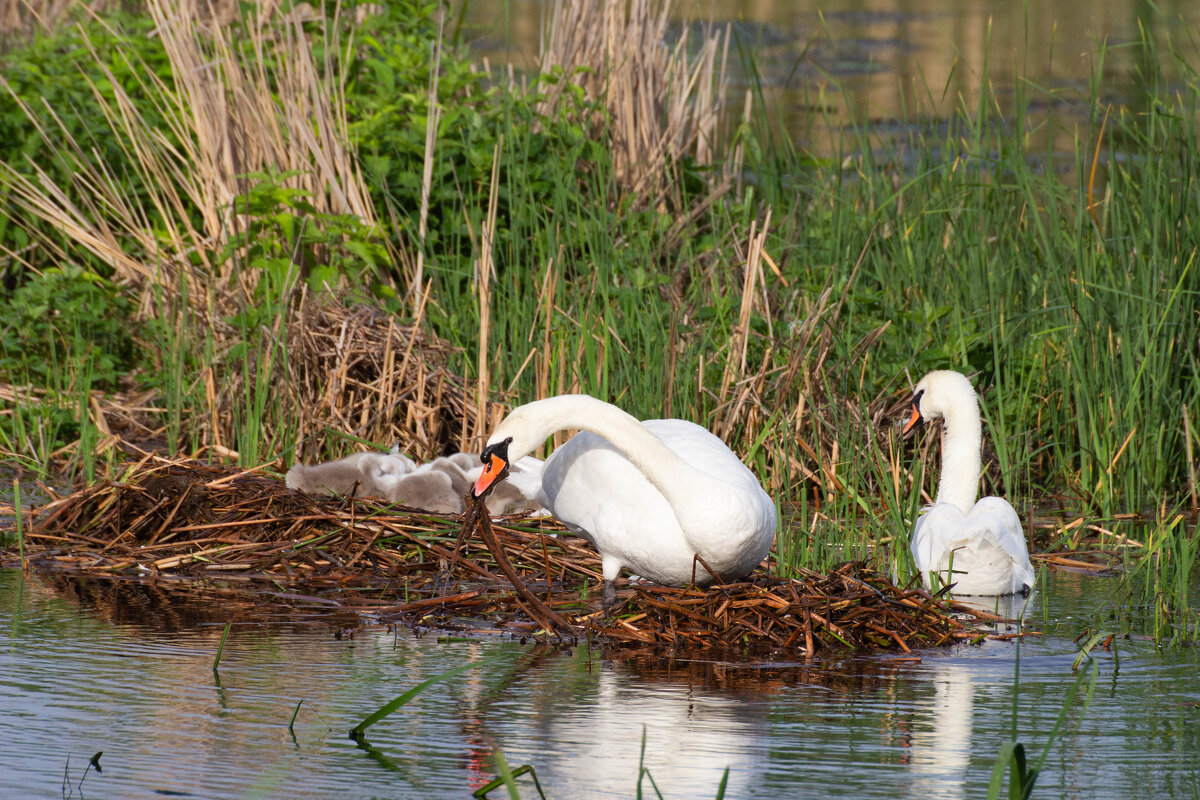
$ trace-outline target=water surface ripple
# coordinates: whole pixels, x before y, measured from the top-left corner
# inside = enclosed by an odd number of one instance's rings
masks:
[[[724,769],[731,770],[727,797],[967,798],[984,796],[995,755],[1011,731],[1016,645],[1002,642],[920,654],[919,664],[892,656],[848,658],[808,665],[738,666],[696,658],[667,662],[634,656],[606,659],[593,649],[541,650],[513,643],[442,642],[374,629],[339,638],[331,625],[235,625],[216,675],[211,668],[222,626],[197,616],[151,609],[144,623],[104,605],[63,598],[63,586],[5,569],[0,578],[0,797],[63,797],[64,769],[76,785],[91,755],[101,750],[103,773],[83,778],[82,796],[121,798],[180,796],[211,798],[462,797],[495,774],[492,756],[498,747],[512,766],[532,762],[549,798],[633,798],[644,734],[646,765],[665,798],[714,797]],[[1037,788],[1037,797],[1200,797],[1200,676],[1193,651],[1160,651],[1143,639],[1121,638],[1114,653],[1097,651],[1100,671],[1088,713],[1069,712],[1066,733],[1052,748]],[[1029,638],[1021,648],[1017,734],[1034,755],[1041,750],[1073,680],[1074,636],[1089,625],[1118,625],[1104,616],[1116,579],[1059,573],[1032,600],[1027,622],[1045,635]],[[386,701],[455,664],[495,656],[500,660],[430,688],[405,708],[371,728],[362,747],[347,738],[348,730]],[[293,736],[287,723],[302,698]]]

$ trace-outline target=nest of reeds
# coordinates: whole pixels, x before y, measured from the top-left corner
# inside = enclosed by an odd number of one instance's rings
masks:
[[[163,587],[210,581],[220,598],[287,606],[305,613],[335,614],[370,622],[400,623],[419,629],[459,630],[474,634],[576,638],[587,635],[611,644],[658,648],[808,655],[837,650],[902,650],[974,640],[985,635],[977,623],[991,617],[946,602],[918,589],[902,590],[863,563],[848,563],[827,575],[805,572],[791,580],[757,574],[752,580],[700,589],[627,583],[618,593],[618,606],[606,611],[599,606],[600,560],[590,546],[548,518],[506,517],[492,523],[486,541],[468,535],[456,546],[464,520],[382,505],[365,499],[310,496],[288,489],[275,477],[223,467],[147,458],[120,481],[107,481],[56,500],[34,512],[24,536],[25,557],[36,570],[62,574],[131,577]],[[545,622],[546,609],[562,623]]]
[[[479,399],[477,390],[451,367],[461,352],[419,323],[403,324],[393,315],[371,304],[344,305],[307,294],[288,312],[286,366],[271,371],[266,389],[275,412],[261,415],[261,439],[290,452],[292,462],[314,462],[346,450],[345,439],[401,444],[406,455],[422,460],[471,449],[472,444],[502,416],[503,403]],[[168,447],[166,410],[158,390],[135,389],[111,395],[93,391],[87,414],[101,436],[90,452],[96,458],[112,447],[137,456],[146,451],[162,455]],[[181,423],[203,450],[223,458],[235,457],[241,414],[237,411],[256,375],[216,364],[200,376],[207,389],[202,400]],[[0,384],[0,403],[50,403],[46,391]],[[77,442],[52,456],[56,460],[79,457]],[[223,340],[232,343],[237,339],[231,331]]]
[[[286,386],[300,441],[293,455],[297,461],[317,461],[326,451],[331,427],[372,442],[403,442],[406,455],[428,460],[451,452],[469,450],[471,442],[493,419],[479,419],[479,406],[463,378],[450,369],[449,362],[459,351],[418,324],[399,324],[394,315],[365,304],[349,308],[308,298],[289,321],[289,378]],[[491,403],[484,403],[484,415],[490,417]]]

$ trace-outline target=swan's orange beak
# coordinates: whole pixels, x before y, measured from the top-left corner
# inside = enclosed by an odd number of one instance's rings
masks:
[[[482,473],[474,486],[473,493],[474,497],[479,497],[493,485],[507,469],[507,463],[497,455],[493,454],[488,460]]]
[[[904,426],[902,434],[906,436],[922,421],[920,412],[916,403],[912,404],[912,412],[910,417]]]
[[[504,478],[508,473],[509,464],[507,454],[508,439],[486,448],[482,454],[481,458],[485,466],[472,491],[473,496],[477,498],[482,496],[490,487]]]

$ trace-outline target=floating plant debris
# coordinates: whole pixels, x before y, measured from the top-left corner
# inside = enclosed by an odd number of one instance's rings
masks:
[[[252,471],[147,456],[120,481],[106,481],[56,500],[33,512],[25,533],[25,556],[33,568],[56,576],[133,577],[160,587],[211,581],[216,599],[236,598],[241,609],[250,594],[259,602],[323,615],[484,636],[505,633],[518,637],[591,638],[613,645],[693,650],[716,648],[756,654],[776,652],[800,655],[839,650],[907,650],[975,640],[987,635],[981,624],[997,618],[915,589],[897,589],[886,576],[859,562],[847,563],[827,575],[808,572],[790,580],[757,573],[750,580],[700,589],[623,582],[611,614],[600,608],[600,562],[595,550],[548,517],[458,518],[418,512],[365,499],[310,496],[285,488],[280,479]],[[483,536],[470,535],[477,523]]]

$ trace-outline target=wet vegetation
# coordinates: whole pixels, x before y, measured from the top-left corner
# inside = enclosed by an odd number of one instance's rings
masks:
[[[278,8],[148,1],[139,12],[8,17],[0,68],[0,449],[26,472],[65,474],[82,483],[121,478],[146,453],[189,456],[279,474],[290,464],[396,442],[418,459],[476,446],[506,406],[569,390],[592,393],[641,417],[678,416],[709,425],[760,475],[784,511],[775,562],[784,578],[858,559],[887,571],[932,485],[937,436],[902,444],[893,423],[913,378],[934,367],[966,371],[982,396],[989,453],[983,489],[1006,495],[1028,520],[1034,551],[1102,548],[1126,574],[1127,598],[1165,638],[1194,639],[1188,579],[1195,574],[1198,295],[1197,80],[1193,39],[1132,41],[1136,98],[1117,95],[1101,44],[1085,97],[1029,86],[979,86],[978,100],[935,128],[911,123],[899,140],[877,138],[866,122],[845,132],[835,153],[806,153],[775,125],[756,82],[753,55],[722,29],[692,31],[678,46],[665,44],[667,16],[625,20],[623,7],[594,9],[609,21],[570,18],[553,22],[539,73],[516,77],[476,64],[444,9],[430,2]],[[1043,95],[1088,108],[1073,151],[1037,150],[1032,102]],[[623,57],[604,63],[603,30],[613,31]],[[732,89],[732,72],[750,75],[750,103]]]

